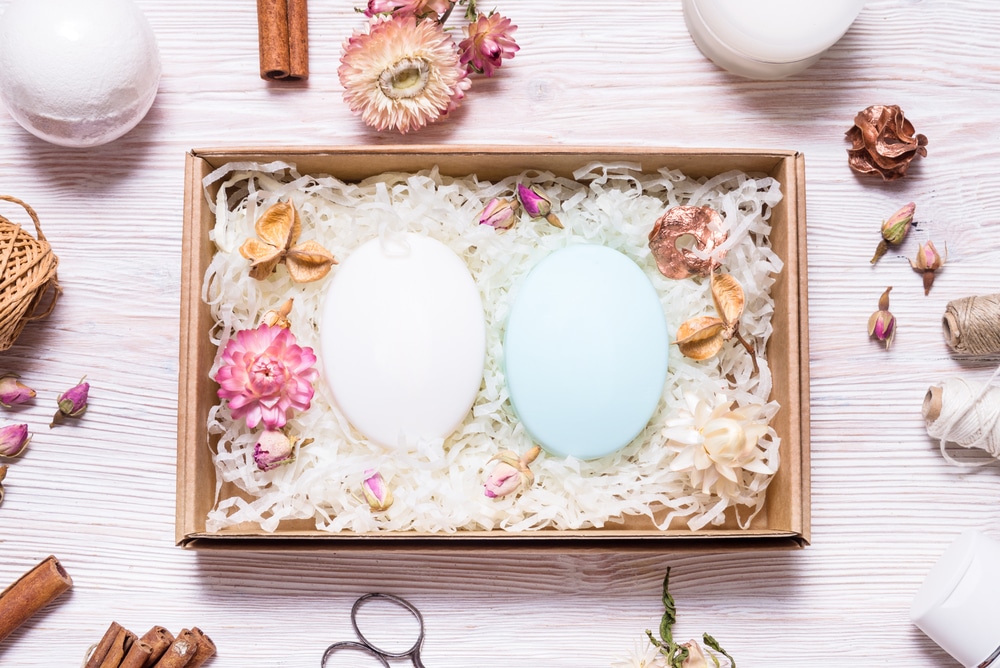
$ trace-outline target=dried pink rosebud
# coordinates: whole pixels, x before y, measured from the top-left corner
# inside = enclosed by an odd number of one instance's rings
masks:
[[[35,397],[37,392],[20,382],[17,375],[8,373],[0,377],[0,406],[6,408],[10,408],[15,405],[23,403]]]
[[[944,265],[945,260],[936,249],[933,242],[929,241],[919,246],[917,256],[915,261],[910,261],[911,267],[916,271],[922,273],[925,293],[926,296],[932,287],[935,276],[935,272]]]
[[[86,410],[88,406],[88,400],[90,385],[82,379],[79,383],[62,394],[57,398],[58,410],[54,416],[52,421],[50,427],[61,422],[66,417],[71,417],[75,418],[81,416]]]
[[[524,456],[519,457],[515,451],[506,450],[493,457],[490,461],[497,460],[498,464],[493,469],[487,477],[484,487],[484,494],[490,498],[498,498],[511,494],[529,486],[533,483],[534,476],[528,465],[535,460],[540,452],[540,447],[535,445]]]
[[[294,438],[279,430],[265,430],[260,434],[254,447],[253,456],[256,466],[263,471],[269,471],[281,465],[294,461]]]
[[[27,424],[22,423],[8,425],[0,428],[0,457],[11,458],[16,457],[23,453],[30,440]]]
[[[562,230],[563,226],[560,220],[551,211],[552,208],[551,201],[547,196],[543,194],[537,186],[525,186],[522,184],[518,184],[517,189],[517,195],[526,213],[533,218],[545,218],[550,224]]]
[[[512,24],[511,20],[494,12],[490,14],[479,13],[475,21],[470,22],[465,28],[466,36],[459,44],[460,62],[466,65],[469,70],[491,77],[504,59],[512,59],[519,48],[512,35],[517,30],[517,26]]]
[[[876,263],[887,251],[889,245],[898,245],[904,240],[910,229],[915,211],[915,203],[911,202],[905,205],[882,223],[881,230],[882,237],[871,260],[871,264]]]
[[[681,668],[710,668],[705,655],[699,643],[694,640],[690,641],[679,645],[688,652],[686,657],[681,664]]]
[[[519,205],[517,201],[511,201],[504,198],[493,198],[486,206],[479,217],[479,224],[490,226],[498,230],[504,230],[509,229],[516,223],[519,212]]]
[[[895,335],[896,325],[896,318],[888,311],[889,305],[889,293],[893,287],[888,287],[879,299],[879,310],[871,315],[868,324],[868,330],[869,336],[885,344],[887,350],[890,346]]]
[[[386,483],[382,475],[373,469],[367,469],[364,474],[366,476],[362,484],[362,489],[364,496],[372,511],[379,512],[387,510],[392,504],[394,500],[391,490]]]

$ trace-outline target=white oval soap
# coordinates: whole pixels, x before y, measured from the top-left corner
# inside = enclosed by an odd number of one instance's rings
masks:
[[[161,70],[159,54],[154,34],[144,15],[132,0],[11,0],[0,19],[0,99],[17,122],[39,138],[62,146],[85,147],[107,143],[128,132],[145,116],[155,98]]]
[[[373,239],[352,252],[338,268],[326,294],[320,326],[321,348],[326,380],[340,409],[356,429],[376,443],[395,447],[421,439],[446,438],[461,424],[474,402],[482,382],[485,359],[485,320],[481,297],[466,264],[444,244],[425,236],[410,233],[386,239]]]
[[[534,440],[550,453],[582,459],[596,459],[624,447],[643,430],[658,406],[666,378],[669,340],[663,310],[654,287],[641,269],[625,255],[602,245],[577,245],[558,250],[537,264],[521,282],[508,318],[504,340],[504,364],[506,380],[515,413]]]

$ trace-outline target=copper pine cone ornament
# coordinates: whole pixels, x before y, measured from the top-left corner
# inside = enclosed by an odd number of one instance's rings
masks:
[[[895,105],[872,105],[857,114],[854,120],[854,125],[845,135],[853,144],[848,150],[850,167],[861,173],[878,173],[885,182],[904,177],[910,162],[918,155],[927,156],[927,137],[922,134],[916,134],[912,123],[906,119],[900,107]]]

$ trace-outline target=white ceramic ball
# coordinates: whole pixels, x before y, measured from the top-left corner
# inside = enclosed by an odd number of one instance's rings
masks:
[[[17,122],[31,133],[54,144],[76,147],[95,146],[109,142],[127,133],[146,115],[155,98],[161,70],[159,54],[154,34],[145,16],[132,0],[12,0],[0,20],[0,99]]]

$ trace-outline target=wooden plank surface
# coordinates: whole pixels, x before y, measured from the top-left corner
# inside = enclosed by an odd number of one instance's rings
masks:
[[[75,581],[73,591],[0,645],[0,665],[24,668],[76,666],[112,619],[139,633],[153,625],[202,627],[220,646],[213,668],[317,665],[327,643],[352,637],[348,613],[356,596],[374,590],[404,595],[422,610],[428,626],[424,659],[429,666],[606,666],[643,642],[643,631],[659,624],[659,579],[672,566],[681,638],[711,631],[745,668],[851,665],[957,666],[907,621],[911,597],[936,556],[964,528],[1000,535],[1000,464],[968,473],[946,465],[923,427],[919,407],[928,385],[954,374],[985,382],[998,359],[957,361],[944,345],[939,320],[949,299],[1000,291],[1000,130],[1000,7],[992,0],[874,0],[849,32],[814,68],[783,82],[755,82],[728,75],[703,58],[686,34],[679,0],[621,2],[508,0],[496,6],[516,22],[522,51],[491,80],[477,79],[463,107],[448,121],[407,137],[369,131],[344,106],[336,73],[342,41],[362,22],[348,0],[314,1],[310,6],[311,78],[306,84],[267,84],[258,78],[255,3],[139,0],[159,39],[164,71],[156,103],[144,122],[119,141],[91,150],[68,150],[34,139],[5,114],[0,117],[0,190],[33,204],[61,261],[59,274],[65,293],[55,313],[0,356],[0,369],[19,373],[40,393],[35,403],[3,418],[29,422],[35,436],[26,456],[12,464],[0,517],[0,585],[11,581],[50,553],[58,556]],[[605,555],[542,552],[533,559],[477,551],[438,556],[379,553],[192,553],[173,547],[178,318],[185,151],[202,146],[364,144],[644,145],[796,149],[806,154],[811,356],[813,546],[799,552]],[[873,103],[899,104],[929,141],[929,155],[896,184],[856,176],[847,168],[844,135],[857,111]],[[948,263],[927,298],[903,256],[893,251],[874,268],[869,265],[880,221],[910,199],[917,202],[918,222],[905,251],[930,238],[949,251]],[[91,406],[84,419],[49,430],[55,396],[85,375],[92,384]],[[866,338],[866,321],[889,284],[900,333],[888,353]]]

